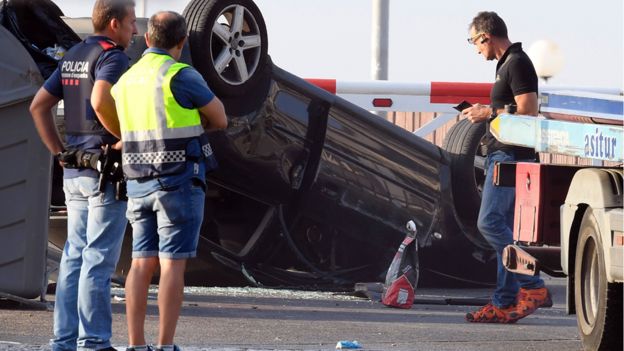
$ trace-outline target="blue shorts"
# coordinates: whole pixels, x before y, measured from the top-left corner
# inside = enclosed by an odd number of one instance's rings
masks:
[[[203,218],[205,195],[202,185],[195,185],[190,179],[181,185],[164,190],[157,190],[143,197],[129,198],[126,215],[133,229],[132,258],[157,257],[171,259],[184,259],[196,256],[199,233]]]

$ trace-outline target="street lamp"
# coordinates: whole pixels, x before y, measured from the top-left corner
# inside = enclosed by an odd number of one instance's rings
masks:
[[[549,40],[539,40],[531,45],[527,52],[532,61],[538,76],[546,82],[552,77],[560,71],[563,65],[563,56],[557,44]]]

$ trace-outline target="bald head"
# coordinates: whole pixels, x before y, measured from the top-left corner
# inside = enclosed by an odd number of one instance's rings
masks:
[[[172,11],[162,11],[154,14],[148,21],[148,35],[151,47],[162,48],[160,49],[170,50],[182,41],[186,37],[187,33],[186,20],[179,14]]]

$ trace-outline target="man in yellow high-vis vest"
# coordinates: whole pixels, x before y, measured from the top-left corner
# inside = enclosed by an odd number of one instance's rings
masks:
[[[227,120],[222,103],[212,93],[199,73],[190,66],[178,62],[186,39],[187,30],[184,18],[175,12],[159,12],[150,18],[145,38],[148,46],[142,58],[123,75],[112,90],[119,122],[119,132],[123,143],[122,160],[124,173],[127,178],[128,207],[127,216],[133,228],[133,260],[126,282],[126,306],[130,349],[140,351],[149,350],[143,334],[149,284],[156,269],[160,266],[160,277],[158,299],[160,322],[156,350],[171,351],[176,349],[173,340],[182,302],[186,259],[195,256],[203,213],[206,183],[204,174],[217,166],[205,131],[226,128]]]

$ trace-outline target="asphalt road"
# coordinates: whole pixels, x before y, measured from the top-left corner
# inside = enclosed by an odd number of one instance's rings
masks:
[[[484,289],[464,289],[458,290],[418,289],[417,301],[430,301],[426,304],[418,303],[408,310],[394,309],[361,298],[326,293],[248,288],[193,288],[185,290],[185,299],[175,342],[185,350],[333,350],[339,340],[357,340],[365,350],[482,350],[510,351],[515,350],[547,351],[560,350],[582,350],[577,331],[575,316],[565,314],[565,288],[561,279],[547,279],[553,293],[555,305],[548,309],[542,309],[513,325],[483,324],[464,323],[464,314],[476,307],[471,306],[434,304],[448,298],[486,298],[491,291]],[[52,313],[0,300],[0,350],[49,350],[48,341],[52,332]],[[114,321],[112,343],[122,349],[127,344],[123,290],[115,289],[113,301]],[[146,327],[148,340],[155,340],[158,320],[155,289],[150,296]]]

